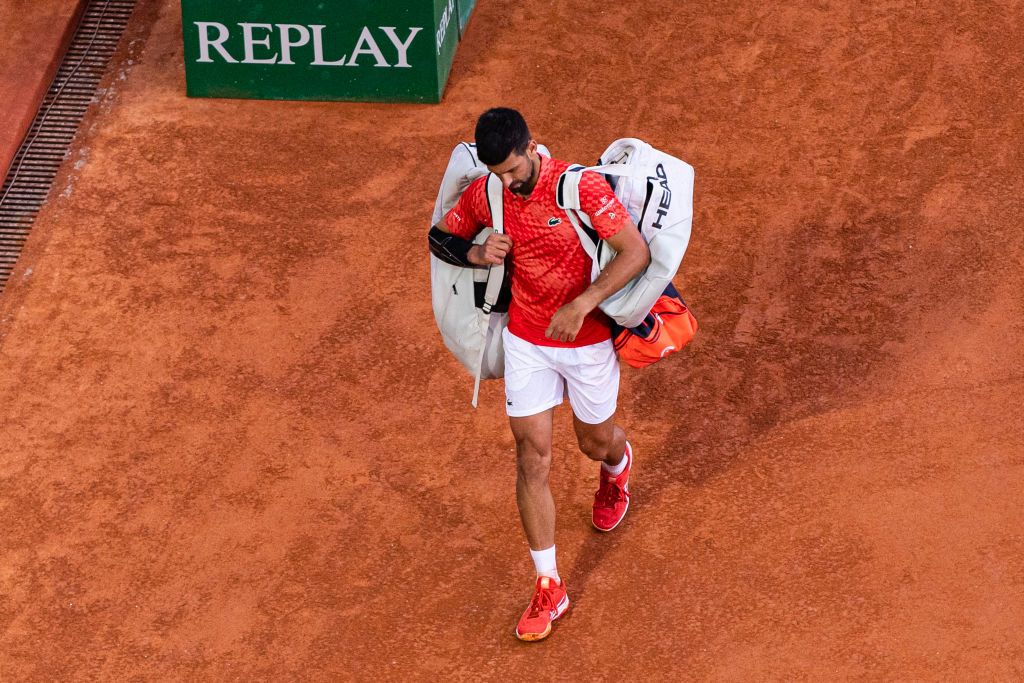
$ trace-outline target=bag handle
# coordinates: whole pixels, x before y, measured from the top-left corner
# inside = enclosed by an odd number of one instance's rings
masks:
[[[477,408],[483,361],[488,342],[495,331],[495,320],[491,316],[491,311],[499,298],[506,268],[503,264],[489,266],[482,311],[485,314],[481,321],[481,331],[484,335],[477,361],[474,376],[474,389],[472,401],[472,407]],[[492,221],[492,228],[496,234],[503,234],[504,230],[503,215],[503,185],[499,177],[492,173],[488,177],[486,181],[486,193]]]
[[[492,220],[492,228],[496,234],[503,234],[504,230],[503,219],[503,184],[498,176],[492,173],[488,177],[486,182],[487,198]],[[503,264],[489,266],[487,282],[484,299],[483,312],[489,315],[498,298],[504,278],[505,265]]]

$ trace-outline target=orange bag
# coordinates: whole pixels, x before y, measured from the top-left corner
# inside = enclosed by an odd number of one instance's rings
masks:
[[[647,367],[668,355],[681,349],[692,340],[698,328],[697,321],[680,297],[663,294],[659,298],[644,321],[636,327],[624,329],[615,337],[614,346],[621,360],[631,366],[637,368]]]

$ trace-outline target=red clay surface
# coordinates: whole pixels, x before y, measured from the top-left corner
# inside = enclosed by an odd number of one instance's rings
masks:
[[[441,106],[403,106],[186,100],[178,3],[143,0],[98,110],[88,122],[0,305],[0,679],[760,680],[1018,680],[1024,676],[1024,407],[1024,276],[1021,3],[716,3],[479,2]],[[641,136],[697,168],[694,236],[678,283],[702,324],[691,348],[645,371],[625,373],[620,412],[638,454],[632,508],[622,528],[598,536],[587,519],[598,472],[574,449],[567,412],[557,413],[554,472],[560,562],[574,605],[543,644],[519,644],[512,629],[529,596],[533,575],[514,502],[514,456],[498,382],[485,385],[480,410],[469,410],[471,382],[444,349],[431,321],[424,231],[452,143],[470,136],[477,113],[496,103],[522,108],[536,133],[562,159],[588,161],[619,135]]]
[[[70,40],[84,4],[84,0],[4,0],[0,5],[0,112],[0,180],[5,176],[59,65],[67,44]]]

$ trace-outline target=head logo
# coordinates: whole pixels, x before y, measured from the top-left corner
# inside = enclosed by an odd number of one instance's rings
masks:
[[[667,173],[663,165],[659,163],[655,169],[656,177],[648,176],[649,194],[656,182],[662,189],[662,194],[656,209],[656,219],[650,226],[657,229],[663,228],[662,220],[666,218],[671,204],[672,194],[669,184]]]

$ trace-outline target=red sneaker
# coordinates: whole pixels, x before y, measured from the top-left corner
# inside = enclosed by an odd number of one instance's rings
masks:
[[[566,591],[564,582],[558,583],[555,579],[545,576],[538,576],[534,595],[529,606],[522,616],[516,628],[516,636],[522,641],[536,641],[544,639],[550,634],[552,627],[552,622],[562,616],[569,607],[569,600]]]
[[[628,509],[630,498],[628,483],[632,465],[632,451],[631,446],[627,440],[624,456],[627,460],[625,469],[617,477],[609,474],[602,466],[601,471],[599,488],[595,495],[593,506],[592,520],[594,527],[603,532],[611,531],[622,521]]]

